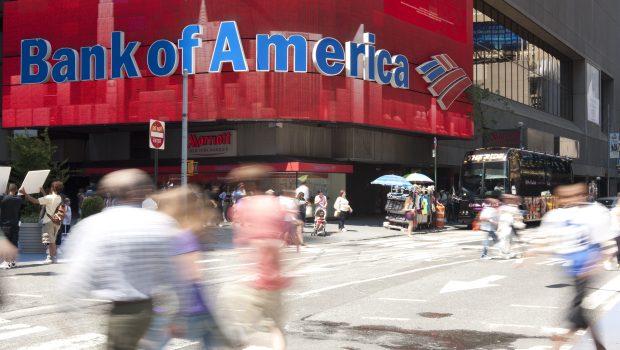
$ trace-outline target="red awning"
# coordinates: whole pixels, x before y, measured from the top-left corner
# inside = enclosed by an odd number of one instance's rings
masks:
[[[300,172],[323,173],[353,173],[353,166],[348,164],[335,164],[317,163],[295,162],[278,162],[276,163],[262,163],[273,168],[275,172]],[[205,176],[209,178],[217,179],[219,174],[225,174],[229,172],[233,169],[244,164],[205,165],[201,165],[199,161],[197,176]],[[85,175],[104,175],[110,172],[123,169],[120,167],[93,167],[84,169]],[[180,166],[160,166],[158,169],[159,174],[180,174],[182,168]],[[154,173],[153,165],[145,167],[136,167],[149,173]]]

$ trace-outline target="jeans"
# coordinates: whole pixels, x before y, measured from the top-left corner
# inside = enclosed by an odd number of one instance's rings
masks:
[[[346,217],[347,219],[348,212],[341,211],[339,215],[339,225],[338,227],[340,230],[344,229],[345,225]]]
[[[495,244],[499,241],[497,236],[495,232],[493,231],[484,231],[487,233],[487,237],[484,239],[483,244],[482,257],[486,256],[488,252],[489,238],[491,238],[492,239],[494,244]]]

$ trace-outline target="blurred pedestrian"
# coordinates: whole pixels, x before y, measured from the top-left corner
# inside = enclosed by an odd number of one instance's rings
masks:
[[[568,261],[565,271],[572,280],[574,288],[574,296],[570,306],[568,317],[570,325],[569,334],[565,336],[558,335],[554,336],[554,349],[558,349],[565,342],[578,330],[590,328],[591,333],[597,350],[605,349],[600,340],[600,335],[582,306],[591,278],[592,273],[601,259],[601,243],[613,237],[610,231],[610,219],[609,210],[597,203],[587,203],[588,188],[585,182],[571,185],[560,186],[555,191],[558,201],[559,208],[548,212],[543,218],[540,229],[544,236],[548,238],[552,251]]]
[[[106,208],[100,213],[91,216],[77,224],[74,228],[72,244],[69,250],[71,263],[65,283],[66,289],[65,294],[74,302],[80,298],[92,297],[111,301],[112,305],[107,314],[107,349],[135,349],[139,340],[145,334],[152,320],[154,302],[171,313],[176,312],[173,300],[178,300],[176,279],[178,275],[174,268],[171,248],[179,230],[177,222],[168,215],[152,210],[141,208],[141,204],[153,189],[153,183],[147,173],[137,169],[127,169],[113,172],[103,177],[100,183],[100,192],[107,193],[114,199],[115,206]]]
[[[222,217],[224,222],[226,222],[230,221],[230,220],[228,216],[228,212],[231,202],[231,196],[230,192],[229,187],[227,184],[226,186],[224,186],[220,194],[219,193],[219,197],[222,207]]]
[[[56,246],[58,233],[66,210],[61,195],[60,195],[63,189],[63,183],[59,181],[55,181],[51,183],[50,193],[37,199],[31,196],[22,188],[19,192],[24,195],[26,200],[30,201],[31,203],[43,206],[42,229],[42,243],[48,247],[48,254],[44,264],[52,264],[57,262]],[[44,193],[43,188],[40,192]]]
[[[174,240],[172,248],[175,259],[174,271],[178,272],[181,296],[180,303],[179,324],[175,330],[178,335],[190,340],[202,342],[205,349],[210,349],[222,342],[212,311],[208,298],[204,290],[204,279],[198,262],[202,257],[202,250],[201,243],[203,236],[207,234],[205,223],[212,221],[219,214],[206,203],[208,199],[202,197],[197,186],[190,185],[159,193],[153,196],[158,206],[158,210],[174,218],[181,228]],[[173,336],[162,331],[170,320],[164,315],[160,315],[155,307],[156,320],[152,323],[150,332],[141,343],[141,347],[148,349],[162,349]]]
[[[301,183],[299,187],[295,190],[295,195],[296,197],[299,193],[303,193],[306,200],[310,200],[310,191],[308,186],[307,185],[307,175],[303,175],[305,176],[300,177],[301,181]]]
[[[0,225],[1,229],[14,247],[18,247],[19,235],[19,223],[22,210],[26,203],[24,199],[17,195],[18,189],[17,184],[11,183],[8,187],[8,193],[0,197]],[[8,269],[16,267],[16,263],[15,260],[8,260],[6,267]]]
[[[339,220],[339,225],[338,229],[342,232],[346,232],[347,231],[345,227],[345,222],[349,214],[353,211],[346,197],[346,193],[343,189],[339,193],[339,195],[334,204],[335,214],[334,214]]]
[[[501,194],[501,204],[498,209],[497,229],[496,233],[499,241],[501,251],[504,258],[513,258],[517,256],[512,250],[512,242],[515,237],[518,237],[517,231],[525,228],[522,214],[518,207],[518,206],[521,201],[520,197],[510,194]]]
[[[614,239],[616,246],[616,252],[615,256],[611,254],[608,259],[604,262],[604,266],[605,270],[612,271],[618,271],[620,264],[620,201],[611,209],[611,223],[612,235],[615,236]]]
[[[241,348],[253,345],[264,345],[278,350],[285,348],[282,314],[282,290],[289,285],[289,280],[282,275],[280,249],[282,245],[281,234],[286,228],[285,213],[277,197],[264,194],[263,182],[272,170],[268,167],[259,165],[245,165],[234,170],[228,175],[230,182],[245,181],[248,196],[240,202],[235,213],[234,240],[235,246],[243,249],[249,275],[245,282],[224,286],[219,294],[217,315],[223,330],[229,339],[234,340],[236,346]]]
[[[308,203],[307,199],[303,193],[304,192],[298,192],[296,198],[297,202],[299,219],[304,223],[305,223],[306,219],[306,210]]]
[[[489,239],[492,239],[493,244],[497,244],[499,240],[496,233],[498,227],[499,213],[498,208],[500,203],[497,199],[489,197],[485,199],[484,206],[480,214],[480,230],[484,232],[487,235],[483,241],[483,247],[481,255],[481,258],[488,258],[488,251]]]
[[[8,263],[16,261],[17,253],[17,249],[4,234],[0,229],[0,259],[2,259]]]
[[[299,251],[299,247],[303,240],[303,238],[299,232],[300,223],[298,201],[295,197],[295,191],[289,190],[284,190],[279,198],[280,203],[285,214],[286,227],[282,234],[283,241],[288,245],[295,245],[298,252]]]
[[[408,237],[412,237],[412,233],[416,225],[416,214],[415,204],[413,198],[413,193],[406,198],[403,207],[403,211],[405,220],[408,226],[407,226],[406,230]]]
[[[60,231],[64,239],[68,234],[70,232],[72,220],[72,215],[71,202],[70,198],[66,197],[64,198],[65,208],[66,206],[65,216],[63,220],[63,224],[61,226]]]

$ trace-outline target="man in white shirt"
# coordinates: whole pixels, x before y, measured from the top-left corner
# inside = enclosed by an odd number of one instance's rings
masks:
[[[24,189],[20,189],[20,193],[24,195],[27,200],[34,204],[38,204],[45,207],[42,219],[42,243],[48,246],[48,254],[47,258],[43,263],[48,264],[57,263],[56,250],[56,239],[61,225],[53,223],[52,218],[60,208],[63,203],[62,197],[60,195],[63,189],[63,183],[59,181],[54,181],[51,185],[51,193],[37,199],[29,195]]]
[[[153,189],[152,181],[146,173],[137,169],[125,169],[108,174],[100,181],[100,190],[111,194],[115,201],[115,205],[85,219],[73,228],[74,237],[68,249],[71,265],[67,270],[64,294],[72,300],[91,297],[113,301],[108,316],[108,349],[135,349],[138,342],[147,331],[153,317],[153,298],[161,295],[159,307],[171,313],[175,311],[172,305],[175,297],[168,298],[162,297],[169,295],[178,296],[179,286],[173,256],[173,243],[180,229],[173,218],[158,211],[141,208],[141,204],[145,198]]]

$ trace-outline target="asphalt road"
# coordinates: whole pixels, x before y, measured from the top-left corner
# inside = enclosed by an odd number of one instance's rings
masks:
[[[284,260],[288,274],[294,276],[294,285],[285,291],[286,332],[289,349],[551,349],[550,334],[565,327],[563,320],[572,292],[570,281],[564,278],[561,268],[563,261],[554,257],[539,257],[522,260],[479,259],[481,236],[479,232],[456,230],[416,235],[412,238],[377,227],[354,227],[345,235],[308,239],[309,244],[298,253],[294,248],[285,249]],[[63,297],[60,293],[61,273],[69,264],[43,265],[35,261],[5,272],[0,278],[5,300],[4,308],[0,314],[0,349],[98,349],[105,341],[105,326],[102,313],[108,307],[103,301],[93,300],[70,301],[71,309],[61,308]],[[229,243],[230,231],[225,229],[218,233],[219,243],[214,250],[205,252],[201,262],[207,290],[213,299],[223,285],[241,279],[245,262],[241,258],[243,251],[233,249]],[[587,305],[601,321],[608,349],[620,349],[620,337],[614,333],[620,297],[620,272],[601,271],[596,276]],[[579,335],[572,349],[591,349],[589,335]],[[169,349],[194,349],[197,345],[183,339],[175,339]]]

